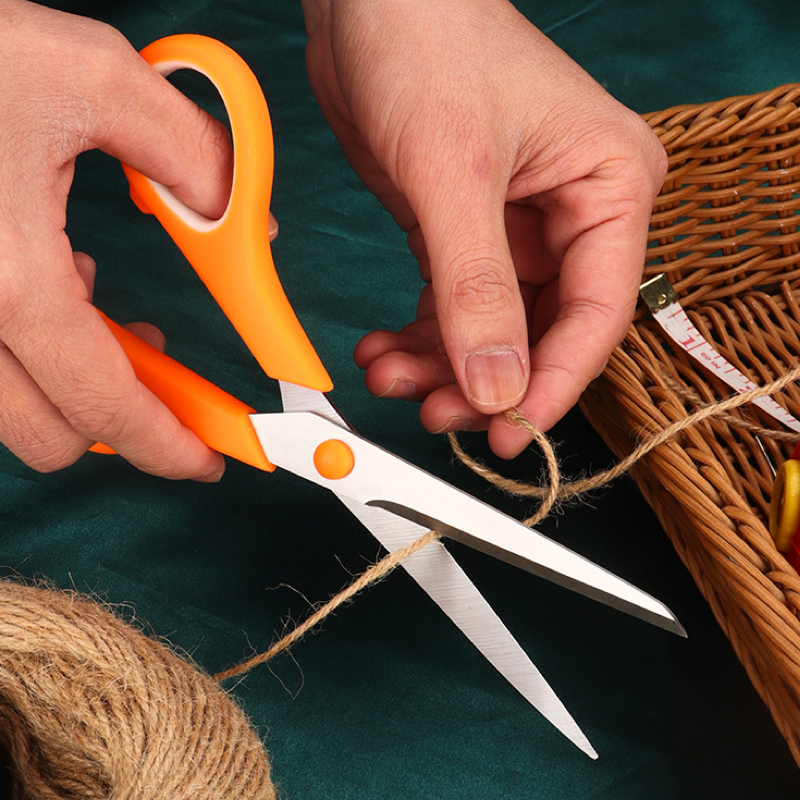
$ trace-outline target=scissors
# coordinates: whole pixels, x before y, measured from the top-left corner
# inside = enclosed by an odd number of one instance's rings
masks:
[[[179,201],[169,190],[124,165],[132,197],[141,210],[154,214],[187,258],[268,376],[279,381],[283,412],[261,414],[103,316],[129,358],[140,380],[211,448],[267,472],[279,467],[331,490],[390,553],[407,546],[432,529],[483,552],[685,637],[681,624],[665,605],[599,566],[358,435],[326,397],[333,384],[283,292],[272,258],[267,224],[272,186],[273,144],[268,107],[256,77],[235,52],[217,40],[195,35],[177,35],[153,42],[141,54],[164,77],[177,69],[192,69],[208,77],[222,97],[231,127],[235,157],[232,192],[225,214],[218,220],[205,219]],[[598,755],[562,702],[440,540],[436,540],[402,562],[402,566],[508,681],[566,737],[593,759]]]

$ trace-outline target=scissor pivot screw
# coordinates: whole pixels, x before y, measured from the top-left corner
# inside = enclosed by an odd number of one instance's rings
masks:
[[[336,439],[330,439],[322,442],[315,450],[313,459],[315,467],[322,477],[331,480],[339,480],[350,474],[355,466],[355,457],[350,447],[343,441]]]

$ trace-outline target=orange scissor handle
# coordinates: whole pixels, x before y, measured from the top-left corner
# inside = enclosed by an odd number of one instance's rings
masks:
[[[226,211],[219,220],[209,220],[180,202],[169,189],[124,165],[133,200],[142,211],[154,214],[187,258],[264,370],[271,377],[327,392],[333,384],[287,299],[275,269],[270,246],[268,225],[273,173],[273,139],[267,103],[257,79],[242,58],[229,47],[212,38],[188,33],[156,40],[140,53],[163,76],[185,67],[203,74],[214,84],[224,102],[232,130],[234,161],[232,192]]]
[[[125,351],[139,380],[166,404],[183,425],[193,431],[208,447],[265,471],[274,471],[274,467],[263,450],[250,419],[253,409],[173,359],[161,352],[99,312],[102,318]],[[95,452],[110,453],[115,452],[101,443],[90,448]]]

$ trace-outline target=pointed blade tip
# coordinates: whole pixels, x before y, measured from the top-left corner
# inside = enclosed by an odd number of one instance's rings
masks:
[[[598,760],[599,755],[588,740],[584,736],[584,741],[579,742],[574,740],[572,740],[575,745],[586,755],[593,760]]]
[[[666,606],[662,606],[662,610],[657,613],[653,612],[638,615],[641,619],[678,636],[685,639],[689,637],[683,626],[671,610]]]
[[[547,714],[543,713],[541,709],[537,709],[545,718],[551,724],[569,741],[584,754],[593,760],[597,760],[599,756],[586,735],[570,715],[567,725],[556,720]]]
[[[681,637],[681,638],[688,639],[688,633],[682,625],[677,619],[673,617],[670,625],[665,626],[665,629]]]

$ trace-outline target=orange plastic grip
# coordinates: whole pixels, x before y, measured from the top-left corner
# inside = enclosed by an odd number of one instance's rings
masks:
[[[272,472],[275,468],[264,453],[250,419],[253,409],[144,341],[99,312],[127,355],[139,380],[167,405],[183,425],[195,432],[204,443],[213,449],[263,470]],[[113,452],[103,446],[93,448],[97,452]]]
[[[187,258],[266,373],[271,377],[327,392],[333,384],[284,293],[272,259],[268,227],[273,171],[273,141],[268,107],[257,79],[244,61],[231,48],[209,37],[187,34],[163,38],[146,47],[140,54],[164,76],[184,67],[204,74],[217,88],[226,107],[233,135],[234,171],[231,198],[222,219],[209,221],[180,202],[167,187],[157,184],[131,168],[124,166],[134,201],[141,210],[155,215]]]

